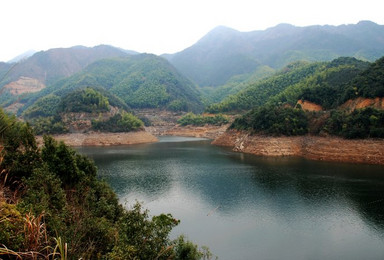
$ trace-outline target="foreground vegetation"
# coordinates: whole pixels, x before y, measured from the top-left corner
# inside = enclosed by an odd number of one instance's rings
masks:
[[[167,259],[208,259],[213,257],[207,248],[199,248],[182,236],[174,240],[170,240],[170,231],[180,222],[167,213],[152,217],[138,202],[128,210],[120,205],[116,196],[106,182],[97,179],[97,170],[93,162],[61,143],[57,142],[49,136],[45,136],[43,146],[38,148],[31,127],[8,116],[0,109],[0,146],[1,150],[0,177],[0,255],[5,258],[28,259]]]

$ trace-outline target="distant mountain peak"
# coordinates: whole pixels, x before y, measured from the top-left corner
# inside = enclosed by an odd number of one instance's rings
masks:
[[[357,23],[359,25],[378,25],[378,24],[369,20],[362,20]]]
[[[36,53],[36,51],[34,50],[29,50],[15,57],[7,62],[8,63],[15,63],[28,58],[32,56],[32,55]]]
[[[223,26],[222,25],[216,27],[210,31],[202,38],[198,41],[198,43],[202,43],[212,41],[212,40],[217,41],[224,41],[228,39],[237,34],[240,34],[240,32],[236,30],[229,27]]]
[[[212,33],[223,32],[238,32],[238,31],[230,27],[222,25],[218,25],[220,26],[217,26],[208,33],[208,34]]]
[[[208,33],[195,44],[176,54],[166,56],[175,67],[200,86],[219,86],[235,75],[248,74],[253,72],[260,64],[278,69],[292,62],[300,60],[313,61],[324,61],[331,60],[340,56],[350,56],[372,61],[384,55],[384,26],[370,21],[361,21],[357,24],[346,24],[337,26],[329,25],[296,26],[286,23],[282,23],[264,30],[257,30],[246,32],[241,32],[225,26],[218,26]]]
[[[266,30],[271,29],[288,29],[297,27],[293,25],[288,23],[281,23],[277,25],[269,28]]]

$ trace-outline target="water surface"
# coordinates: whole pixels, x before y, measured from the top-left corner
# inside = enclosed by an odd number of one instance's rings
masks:
[[[201,245],[206,245],[221,259],[384,259],[384,167],[380,166],[330,163],[311,161],[293,157],[271,158],[235,153],[223,148],[211,146],[210,141],[202,139],[175,137],[162,137],[159,143],[129,146],[80,148],[80,152],[85,153],[94,159],[99,169],[99,175],[107,180],[118,195],[122,203],[129,207],[139,200],[154,215],[162,213],[170,213],[176,218],[181,219],[180,225],[174,229],[173,236],[185,234],[192,240]]]

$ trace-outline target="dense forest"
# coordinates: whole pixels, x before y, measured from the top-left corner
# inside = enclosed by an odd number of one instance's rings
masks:
[[[322,63],[315,72],[305,77],[297,83],[288,86],[275,96],[271,96],[264,104],[254,102],[254,108],[249,112],[235,120],[231,127],[240,130],[247,130],[257,133],[277,135],[300,135],[308,133],[319,135],[334,135],[346,138],[384,138],[384,111],[369,107],[352,110],[339,107],[349,99],[364,98],[379,98],[384,97],[384,57],[371,64],[351,58],[340,58],[327,63]],[[306,112],[296,103],[299,99],[313,102],[322,106],[323,110],[316,112]]]
[[[257,81],[256,83],[251,83],[242,90],[236,94],[229,96],[219,103],[213,104],[207,107],[206,111],[214,113],[220,112],[237,111],[245,111],[257,106],[269,103],[288,103],[291,105],[295,105],[297,101],[302,98],[322,105],[326,108],[337,106],[348,99],[344,84],[348,83],[355,77],[368,68],[369,63],[352,58],[341,57],[330,62],[313,63],[299,62],[293,63],[285,67],[274,75],[264,80]]]
[[[119,97],[119,99],[129,107],[134,108],[158,108],[167,109],[175,111],[201,111],[203,108],[199,92],[195,86],[188,80],[174,69],[166,60],[157,56],[148,54],[142,54],[121,58],[116,58],[99,60],[91,64],[81,71],[67,78],[63,79],[35,94],[29,95],[19,101],[25,104],[20,112],[30,107],[39,99],[49,95],[64,96],[77,89],[88,87],[102,89],[110,95]]]
[[[230,128],[235,129],[249,131],[255,134],[260,134],[278,136],[282,135],[287,136],[303,135],[309,133],[315,135],[329,135],[338,136],[349,139],[366,138],[384,138],[384,111],[372,108],[368,108],[355,110],[351,113],[345,111],[333,110],[329,112],[305,112],[300,108],[296,108],[276,106],[263,106],[254,109],[242,116],[238,118],[231,124]]]
[[[171,231],[180,221],[167,214],[150,217],[149,212],[137,203],[126,209],[120,205],[116,196],[107,183],[97,178],[97,170],[93,162],[85,156],[79,154],[61,142],[57,142],[49,136],[45,136],[43,146],[39,148],[29,125],[18,121],[15,117],[8,116],[0,109],[0,144],[1,150],[0,171],[0,256],[9,259],[172,259],[209,259],[213,256],[206,247],[201,248],[181,236],[172,241],[169,236]]]
[[[69,117],[66,115],[79,114],[88,115],[91,119],[91,126],[83,131],[94,130],[104,132],[126,132],[138,130],[142,130],[144,125],[142,121],[128,111],[130,110],[126,104],[114,95],[102,89],[88,88],[77,89],[62,97],[52,94],[42,97],[24,112],[23,116],[32,126],[36,134],[54,134],[65,133],[69,131],[69,125],[77,121],[76,116]]]
[[[272,76],[260,81],[249,84],[238,93],[229,96],[219,103],[213,104],[207,107],[205,111],[213,113],[236,111],[240,112],[242,111],[246,111],[256,106],[264,105],[270,97],[278,94],[286,88],[299,82],[316,72],[322,64],[320,63],[309,64],[305,62],[294,62]]]

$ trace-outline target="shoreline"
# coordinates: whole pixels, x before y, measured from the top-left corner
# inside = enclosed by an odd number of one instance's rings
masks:
[[[63,141],[66,145],[75,147],[78,146],[106,146],[123,145],[127,145],[149,143],[153,143],[158,141],[157,137],[145,131],[139,131],[135,132],[130,132],[108,133],[99,132],[77,133],[73,133],[53,135],[52,136],[55,140],[59,141]],[[38,144],[41,144],[43,138],[41,135],[36,137]]]
[[[281,156],[296,156],[312,160],[336,162],[342,162],[362,164],[371,164],[384,165],[384,139],[345,139],[338,137],[330,137],[308,136],[310,135],[289,137],[283,136],[277,137],[257,135],[250,135],[249,133],[242,131],[231,130],[223,132],[225,127],[221,127],[175,127],[163,132],[160,136],[172,136],[201,137],[213,140],[210,144],[219,146],[230,147],[233,151],[251,154],[258,156],[278,157]],[[51,135],[58,141],[62,141],[69,146],[75,147],[88,146],[104,146],[127,145],[150,143],[158,142],[158,138],[149,131],[137,131],[139,132],[116,133],[88,132],[90,133],[72,133],[56,135]],[[42,136],[36,136],[38,144],[42,144]]]
[[[229,147],[234,151],[252,154],[259,156],[297,156],[312,160],[336,162],[340,162],[364,164],[371,164],[384,165],[384,140],[380,139],[344,139],[337,137],[301,136],[287,137],[283,136],[279,137],[264,136],[258,135],[251,135],[245,132],[230,130],[215,139],[212,143],[214,145]]]

